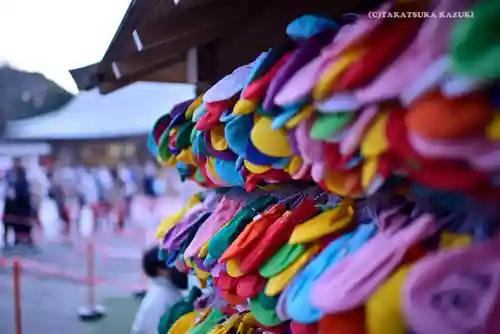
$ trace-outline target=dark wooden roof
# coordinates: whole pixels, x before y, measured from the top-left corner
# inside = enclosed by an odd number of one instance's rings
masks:
[[[277,0],[182,0],[176,5],[173,0],[134,0],[130,5],[105,55],[100,63],[70,71],[81,90],[98,86],[102,93],[107,93],[137,81],[185,82],[197,83],[201,82],[212,83],[242,64],[250,62],[261,52],[286,40],[285,30],[288,23],[295,18],[304,14],[325,14],[337,19],[346,12],[361,12],[374,8],[381,0],[358,0],[342,1],[313,0],[303,1]],[[193,78],[189,76],[188,62],[197,64],[197,76]]]

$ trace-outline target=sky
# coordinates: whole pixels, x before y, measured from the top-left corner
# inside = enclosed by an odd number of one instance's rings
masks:
[[[14,67],[33,72],[40,72],[72,93],[78,92],[76,86],[68,70],[88,65],[97,62],[102,58],[128,7],[130,0],[0,0],[0,63],[8,63]]]

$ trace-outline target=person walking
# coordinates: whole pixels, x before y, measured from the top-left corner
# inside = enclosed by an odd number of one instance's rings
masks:
[[[7,174],[7,185],[3,219],[4,227],[4,233],[3,240],[5,249],[8,250],[15,246],[27,246],[30,248],[35,248],[32,235],[33,223],[34,218],[29,183],[27,179],[26,171],[19,159],[15,159],[13,167]],[[9,245],[7,236],[10,230],[14,230],[15,238],[14,245]]]
[[[151,198],[155,198],[156,196],[155,187],[154,189],[154,184],[156,177],[156,167],[154,163],[150,161],[146,162],[144,167],[143,184],[143,190],[145,195]]]
[[[133,174],[130,168],[125,164],[121,164],[118,168],[118,178],[122,181],[123,185],[123,189],[124,205],[122,212],[122,216],[121,218],[123,221],[130,220],[131,214],[131,208],[132,202],[137,191],[137,187],[135,183]]]
[[[63,222],[62,232],[62,236],[68,237],[70,233],[71,227],[71,223],[70,219],[69,212],[66,205],[67,200],[66,193],[63,188],[61,180],[58,177],[57,171],[53,175],[53,173],[49,174],[51,181],[51,185],[49,191],[49,198],[53,200],[56,205],[59,221]]]
[[[118,169],[114,169],[111,171],[112,181],[112,185],[108,190],[106,199],[110,209],[110,212],[112,212],[116,218],[116,232],[123,232],[125,225],[125,183],[119,176]]]

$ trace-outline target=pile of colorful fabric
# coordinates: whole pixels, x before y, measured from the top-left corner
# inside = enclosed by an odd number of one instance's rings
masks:
[[[500,236],[497,232],[500,220],[500,100],[500,34],[496,22],[500,9],[499,0],[437,0],[433,1],[395,1],[384,4],[377,12],[404,12],[437,13],[405,19],[359,17],[354,23],[341,26],[323,17],[306,15],[295,20],[286,29],[290,42],[262,53],[253,63],[238,68],[196,99],[179,104],[156,122],[149,138],[149,150],[166,166],[175,166],[183,180],[192,180],[211,190],[203,196],[196,196],[179,212],[165,219],[157,231],[167,263],[195,275],[215,292],[209,305],[180,317],[191,324],[169,333],[244,333],[261,332],[379,334],[500,333],[500,248]],[[472,13],[472,18],[439,17],[440,13],[468,12]]]

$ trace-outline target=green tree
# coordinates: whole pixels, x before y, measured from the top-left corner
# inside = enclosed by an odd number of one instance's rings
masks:
[[[16,120],[35,116],[51,112],[56,110],[63,106],[71,100],[73,95],[62,88],[52,81],[45,78],[42,74],[25,72],[20,70],[14,69],[8,66],[0,67],[0,115],[4,120]]]

